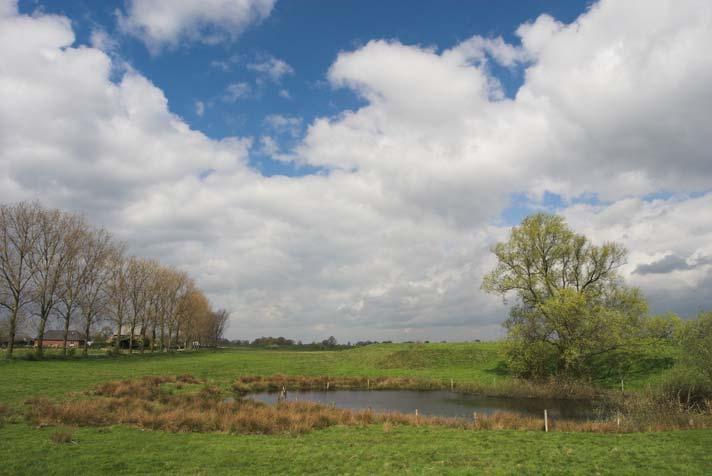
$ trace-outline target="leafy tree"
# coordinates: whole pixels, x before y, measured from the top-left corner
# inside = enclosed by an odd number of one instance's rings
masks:
[[[615,243],[605,243],[599,246],[593,245],[585,236],[574,233],[560,216],[539,213],[526,218],[520,226],[513,228],[509,240],[492,247],[499,264],[485,277],[482,286],[486,291],[507,297],[514,293],[517,301],[504,325],[508,331],[507,355],[511,369],[521,376],[538,377],[561,373],[581,375],[589,371],[594,360],[631,344],[639,338],[647,307],[645,300],[637,289],[625,287],[617,271],[625,263],[626,249]]]
[[[698,370],[708,379],[712,382],[712,312],[707,312],[699,315],[698,318],[687,323],[683,332],[682,345],[684,354],[683,358],[686,364]]]

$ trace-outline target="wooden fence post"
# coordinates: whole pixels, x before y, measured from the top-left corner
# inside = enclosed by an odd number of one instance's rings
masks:
[[[454,381],[451,377],[451,391],[454,391]]]
[[[544,411],[544,418],[545,428],[545,432],[548,432],[548,414],[546,408]]]

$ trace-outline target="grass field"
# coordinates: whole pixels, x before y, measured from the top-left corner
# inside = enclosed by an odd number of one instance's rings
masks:
[[[69,428],[73,441],[66,444],[53,443],[50,438],[57,428],[35,428],[18,418],[0,428],[0,474],[233,474],[372,474],[408,472],[418,474],[712,474],[712,430],[623,434],[545,433],[524,431],[467,431],[437,427],[392,426],[334,427],[298,436],[273,436],[159,432],[118,426],[103,428]],[[54,399],[73,398],[68,392],[82,391],[105,381],[151,375],[190,374],[226,387],[239,375],[274,375],[393,376],[450,379],[460,382],[492,382],[510,378],[504,369],[496,343],[471,344],[384,345],[330,352],[246,350],[63,360],[0,362],[0,403],[19,410],[28,397],[43,395]],[[633,382],[639,386],[658,377],[661,369],[646,365]]]
[[[15,403],[33,395],[60,397],[70,391],[78,391],[108,380],[133,378],[148,375],[168,375],[189,374],[221,384],[227,385],[240,374],[269,375],[277,374],[300,375],[366,376],[406,376],[411,377],[453,379],[464,382],[492,382],[507,377],[503,370],[497,343],[476,344],[430,344],[426,345],[388,344],[371,346],[342,351],[280,351],[252,349],[166,354],[123,356],[119,358],[53,359],[39,362],[19,360],[7,362],[0,360],[0,377],[5,384],[0,385],[0,402]]]

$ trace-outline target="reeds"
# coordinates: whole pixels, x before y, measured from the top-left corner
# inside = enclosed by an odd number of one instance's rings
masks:
[[[183,392],[175,393],[165,384],[200,383],[188,375],[180,377],[151,377],[130,381],[109,382],[98,387],[84,400],[75,399],[58,403],[42,398],[28,401],[27,418],[36,425],[61,425],[100,426],[116,424],[134,425],[143,428],[176,432],[218,432],[244,434],[300,434],[336,425],[357,426],[381,424],[386,433],[397,425],[434,425],[467,430],[501,430],[506,429],[540,431],[544,429],[543,419],[502,412],[489,415],[479,415],[476,421],[459,418],[435,417],[411,414],[345,410],[307,402],[284,402],[273,406],[247,399],[226,398],[220,389],[203,383],[200,389],[191,393]],[[578,421],[556,420],[550,422],[549,431],[619,432],[663,430],[712,427],[712,415],[697,415],[693,420],[680,418],[661,420],[655,425],[627,417],[603,421]],[[298,382],[302,385],[312,385],[314,380],[295,380],[285,377],[280,383],[286,385],[288,381]],[[240,379],[245,384],[260,382],[258,378]],[[344,385],[352,381],[340,381]]]
[[[514,379],[504,379],[490,384],[457,382],[449,379],[427,379],[404,377],[382,377],[306,376],[290,376],[277,374],[270,376],[242,376],[236,379],[232,386],[233,391],[241,395],[259,392],[276,392],[284,388],[290,391],[344,390],[452,390],[457,392],[496,397],[566,399],[591,400],[603,398],[607,395],[606,391],[581,382],[556,380],[537,382]]]

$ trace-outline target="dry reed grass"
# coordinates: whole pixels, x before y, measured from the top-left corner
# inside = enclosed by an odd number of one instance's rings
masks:
[[[324,406],[308,402],[285,402],[272,406],[251,400],[226,398],[220,389],[205,384],[197,393],[174,393],[163,384],[200,383],[197,379],[187,376],[177,377],[148,377],[131,381],[108,382],[96,388],[87,399],[54,402],[41,398],[28,401],[27,418],[36,425],[61,425],[100,426],[116,424],[134,425],[143,428],[176,432],[218,432],[244,434],[300,434],[336,425],[359,426],[382,424],[384,432],[388,432],[396,425],[435,425],[470,430],[501,430],[506,429],[540,431],[544,429],[543,420],[512,413],[497,413],[490,415],[479,415],[476,422],[458,418],[435,417],[398,413],[379,413],[371,411],[355,411]],[[606,421],[580,421],[550,420],[550,431],[611,432],[650,431],[712,427],[712,417],[708,415],[697,415],[691,420],[687,418],[672,418],[658,421],[654,424],[628,417]],[[275,389],[288,384],[310,385],[326,383],[322,380],[287,377],[266,382],[258,378],[250,377],[239,380],[247,384],[256,382],[273,385]],[[353,385],[353,380],[330,380],[336,385]],[[389,381],[384,379],[373,383],[384,385]]]
[[[58,430],[51,434],[50,439],[53,443],[58,444],[68,444],[73,442],[73,436],[71,432],[64,430]]]
[[[235,380],[232,387],[233,391],[241,395],[258,392],[276,392],[284,388],[290,391],[338,390],[368,389],[373,390],[452,390],[457,392],[490,396],[529,398],[594,400],[606,397],[608,392],[584,383],[573,381],[552,380],[541,382],[509,379],[490,384],[464,383],[452,381],[448,379],[419,379],[407,377],[374,377],[290,376],[277,374],[270,376],[241,376]]]

